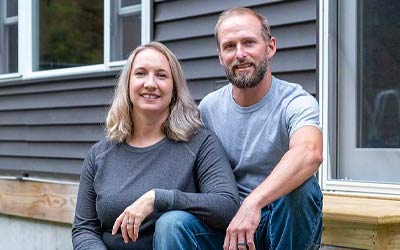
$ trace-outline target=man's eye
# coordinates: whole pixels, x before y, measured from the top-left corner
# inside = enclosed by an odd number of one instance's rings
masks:
[[[252,45],[256,42],[251,40],[250,40],[245,42],[247,43],[245,44],[250,45]]]
[[[224,46],[224,49],[230,49],[234,48],[234,44],[228,44]]]

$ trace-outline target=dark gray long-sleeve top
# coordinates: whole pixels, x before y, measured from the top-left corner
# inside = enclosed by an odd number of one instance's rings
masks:
[[[185,210],[195,215],[203,222],[216,229],[223,229],[227,226],[239,207],[239,198],[237,188],[232,171],[222,146],[214,134],[202,128],[189,142],[176,142],[166,138],[151,146],[143,148],[132,147],[126,143],[118,143],[107,140],[103,140],[94,145],[89,151],[83,164],[72,232],[73,243],[74,249],[116,249],[120,250],[127,249],[152,249],[152,238],[156,219],[164,212],[172,210]],[[138,241],[124,244],[120,231],[115,236],[111,235],[112,227],[117,217],[130,205],[142,195],[151,189],[155,189],[155,197],[154,212],[145,219],[140,228]]]

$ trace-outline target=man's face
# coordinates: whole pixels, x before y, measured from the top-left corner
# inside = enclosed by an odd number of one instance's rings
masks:
[[[219,46],[219,56],[220,62],[224,67],[228,80],[234,85],[239,88],[249,88],[257,86],[264,77],[268,68],[268,48],[261,34],[261,25],[259,21],[256,17],[246,14],[230,16],[222,22],[219,28],[218,36],[220,45]]]

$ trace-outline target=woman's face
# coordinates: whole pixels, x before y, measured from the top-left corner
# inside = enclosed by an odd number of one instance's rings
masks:
[[[173,93],[173,78],[168,60],[162,53],[154,49],[146,48],[138,53],[133,61],[129,84],[130,90],[129,88],[130,99],[133,105],[133,113],[137,112],[153,114],[164,115],[169,113],[169,106]]]

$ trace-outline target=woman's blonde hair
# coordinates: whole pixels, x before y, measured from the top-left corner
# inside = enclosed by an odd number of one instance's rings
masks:
[[[120,75],[115,91],[112,103],[106,119],[106,127],[107,137],[118,142],[122,142],[128,139],[133,131],[133,111],[129,93],[129,84],[132,66],[136,56],[140,52],[146,49],[153,49],[163,54],[167,59],[172,72],[173,82],[173,93],[169,109],[169,116],[163,125],[163,132],[168,138],[177,141],[188,141],[201,125],[199,111],[189,91],[184,77],[182,68],[174,54],[164,45],[158,42],[153,42],[136,48],[130,55],[125,66]]]

